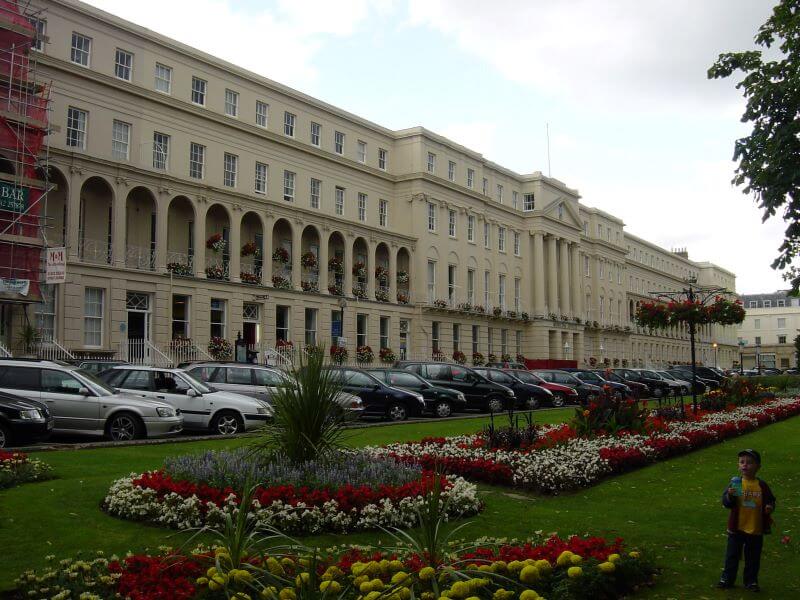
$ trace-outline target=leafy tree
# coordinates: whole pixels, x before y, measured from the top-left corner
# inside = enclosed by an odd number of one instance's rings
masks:
[[[800,368],[800,334],[798,334],[794,339],[794,343],[796,362],[796,366]]]
[[[786,223],[785,238],[779,249],[779,255],[771,265],[773,269],[786,270],[783,278],[790,282],[795,293],[800,287],[800,269],[790,265],[800,252],[800,127],[800,0],[781,0],[755,37],[755,44],[766,50],[770,57],[765,57],[760,50],[721,54],[707,72],[710,79],[726,78],[739,71],[745,76],[735,87],[742,90],[748,104],[740,121],[753,124],[751,134],[736,141],[733,160],[739,162],[732,182],[742,187],[745,194],[754,194],[763,213],[762,222],[782,211]]]

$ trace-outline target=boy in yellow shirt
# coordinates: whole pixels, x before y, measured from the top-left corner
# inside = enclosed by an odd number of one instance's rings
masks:
[[[744,561],[743,582],[746,589],[756,592],[760,590],[758,583],[758,575],[764,534],[769,533],[772,520],[770,515],[774,510],[776,500],[768,485],[756,476],[761,464],[760,454],[751,448],[738,452],[738,467],[741,477],[733,477],[722,497],[723,507],[730,509],[727,528],[728,538],[724,568],[717,587],[724,588],[733,587],[737,574],[739,560],[744,552]]]

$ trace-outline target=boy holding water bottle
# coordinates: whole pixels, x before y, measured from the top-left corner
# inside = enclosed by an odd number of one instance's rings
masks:
[[[723,507],[730,509],[727,528],[728,537],[725,563],[718,587],[723,588],[732,588],[737,575],[739,560],[744,552],[743,584],[745,588],[755,592],[759,591],[758,576],[764,534],[769,533],[772,520],[770,515],[774,510],[776,500],[768,485],[756,476],[761,464],[760,454],[751,448],[738,452],[738,468],[741,475],[732,478],[722,497]]]

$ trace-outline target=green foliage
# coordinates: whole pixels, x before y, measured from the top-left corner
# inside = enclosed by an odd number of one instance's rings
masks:
[[[796,389],[800,388],[800,375],[761,375],[763,376],[750,377],[746,378],[754,383],[759,384],[765,387],[773,388],[777,391],[785,391],[789,389]]]
[[[614,434],[622,430],[634,432],[640,432],[645,430],[648,411],[635,400],[622,398],[614,398],[610,393],[603,393],[599,399],[589,403],[587,407],[577,407],[570,424],[578,435],[589,437],[599,434]]]
[[[795,357],[796,361],[796,365],[800,365],[800,334],[798,334],[794,339]]]
[[[761,50],[723,53],[707,72],[710,79],[728,78],[739,71],[745,76],[736,84],[748,102],[740,121],[752,124],[752,130],[748,136],[735,141],[733,160],[739,162],[732,182],[742,187],[745,194],[753,194],[763,212],[762,220],[766,220],[782,210],[787,226],[778,256],[771,265],[773,269],[790,269],[783,275],[796,293],[800,285],[800,269],[790,266],[800,250],[800,169],[796,168],[800,161],[800,143],[797,116],[800,105],[800,9],[796,0],[780,0],[769,19],[760,28],[755,38],[755,45],[769,50],[770,58],[764,58]]]
[[[299,362],[292,366],[289,383],[279,388],[271,398],[275,414],[273,421],[265,426],[254,444],[255,450],[267,458],[275,453],[280,453],[293,462],[300,463],[323,458],[340,449],[344,444],[343,435],[347,417],[346,411],[335,399],[341,388],[334,371],[324,368],[324,351],[314,351],[299,354]]]

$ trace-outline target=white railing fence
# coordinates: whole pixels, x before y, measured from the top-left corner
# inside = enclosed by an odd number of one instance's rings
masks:
[[[175,365],[187,362],[213,360],[209,353],[189,340],[173,340],[173,341],[161,347],[161,352]]]
[[[108,241],[99,240],[84,238],[80,238],[78,246],[78,256],[82,262],[97,264],[112,264],[112,251],[111,246]]]
[[[0,358],[12,358],[13,356],[10,350],[1,342],[0,343]]]
[[[37,351],[37,358],[45,360],[57,360],[72,361],[76,359],[76,358],[70,351],[65,348],[56,340],[51,338],[52,339],[44,339],[40,341]]]
[[[173,364],[173,360],[149,341],[144,339],[125,339],[120,342],[119,357],[120,359],[135,365],[144,365],[170,368]]]

